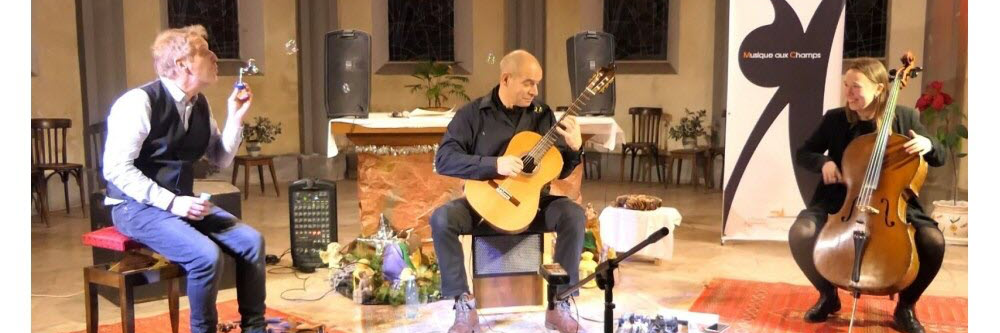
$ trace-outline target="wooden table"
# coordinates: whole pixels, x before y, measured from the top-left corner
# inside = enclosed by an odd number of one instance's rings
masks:
[[[266,155],[253,156],[241,155],[234,158],[233,170],[231,182],[235,186],[240,165],[244,167],[244,200],[248,199],[249,191],[248,183],[250,167],[257,165],[262,195],[265,193],[263,167],[268,165],[277,197],[281,195],[278,186],[273,161],[274,156]]]
[[[711,158],[712,158],[710,149],[707,147],[700,147],[696,148],[690,148],[671,150],[669,154],[671,158],[676,159],[677,171],[676,177],[674,183],[679,185],[683,162],[690,159],[692,166],[692,173],[691,184],[697,186],[696,177],[698,163],[698,158],[701,157],[705,159],[701,172],[704,180],[705,187],[710,189],[713,187],[711,173],[712,163]],[[674,170],[668,170],[672,173]]]

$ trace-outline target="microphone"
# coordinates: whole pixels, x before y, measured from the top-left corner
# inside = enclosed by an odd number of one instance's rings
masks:
[[[658,241],[669,234],[669,229],[666,227],[661,227],[660,229],[655,232],[651,235],[649,237],[651,243]]]

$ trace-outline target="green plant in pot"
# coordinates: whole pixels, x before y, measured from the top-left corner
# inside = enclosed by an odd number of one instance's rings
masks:
[[[427,100],[427,107],[424,109],[433,110],[448,110],[448,107],[442,107],[442,103],[447,102],[449,98],[448,96],[459,97],[467,101],[471,100],[466,93],[464,85],[470,81],[467,77],[452,75],[452,65],[429,60],[418,65],[416,70],[411,76],[420,80],[420,83],[405,86],[410,89],[410,93],[422,93]]]
[[[933,201],[934,209],[931,215],[938,223],[948,241],[953,243],[960,242],[967,242],[968,228],[968,201],[957,201],[959,174],[960,168],[959,163],[962,158],[966,157],[968,153],[962,152],[962,141],[968,139],[968,129],[962,122],[967,118],[959,106],[953,104],[952,96],[941,91],[943,86],[941,81],[933,81],[928,85],[927,89],[918,100],[916,107],[921,113],[921,120],[926,126],[931,135],[947,148],[948,156],[948,163],[951,164],[952,180],[950,195],[951,200],[943,200]]]
[[[708,136],[703,123],[707,113],[705,109],[695,112],[685,109],[686,115],[680,119],[679,123],[669,129],[669,137],[676,140],[680,140],[685,148],[691,149],[697,147],[697,138],[703,136]]]
[[[243,141],[247,143],[247,151],[250,156],[260,156],[261,144],[271,143],[275,140],[277,135],[281,134],[281,123],[273,123],[269,118],[258,116],[253,119],[253,125],[243,122],[243,132],[242,130]]]

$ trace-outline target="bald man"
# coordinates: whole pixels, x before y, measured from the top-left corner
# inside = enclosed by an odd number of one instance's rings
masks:
[[[549,106],[535,99],[543,72],[537,59],[526,51],[516,50],[505,56],[500,62],[501,72],[499,85],[488,94],[470,102],[458,110],[440,144],[435,159],[436,172],[440,174],[464,179],[485,180],[514,175],[522,171],[522,161],[517,157],[501,156],[514,134],[523,131],[531,131],[544,135],[557,121]],[[456,319],[449,333],[480,332],[475,303],[468,288],[463,252],[458,236],[489,228],[487,224],[480,224],[481,218],[471,207],[465,197],[447,203],[434,211],[430,220],[435,249],[441,272],[441,291],[443,296],[455,298]],[[586,219],[582,207],[565,197],[549,195],[546,186],[540,199],[540,212],[529,227],[529,231],[541,232],[554,230],[557,234],[555,260],[569,273],[572,285],[578,281],[580,257],[583,246]],[[569,115],[556,130],[561,136],[556,145],[564,160],[560,178],[567,178],[581,161],[583,141],[575,117]],[[558,300],[555,309],[546,312],[546,327],[563,332],[583,332],[570,314],[567,300]]]

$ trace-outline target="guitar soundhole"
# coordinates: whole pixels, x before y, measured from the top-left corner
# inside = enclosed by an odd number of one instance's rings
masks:
[[[522,172],[526,174],[532,174],[535,170],[536,164],[534,159],[530,156],[524,156],[522,157],[523,167]]]

